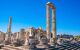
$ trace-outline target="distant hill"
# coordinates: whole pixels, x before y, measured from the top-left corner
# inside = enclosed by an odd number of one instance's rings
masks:
[[[59,35],[56,36],[59,38],[61,37],[62,38],[73,38],[73,35],[63,34]]]

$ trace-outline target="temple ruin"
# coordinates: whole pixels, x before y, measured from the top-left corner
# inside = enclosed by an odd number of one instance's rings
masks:
[[[37,28],[31,27],[26,29],[22,28],[19,32],[12,33],[11,31],[12,23],[12,17],[10,17],[9,22],[8,28],[6,33],[0,31],[0,50],[57,50],[58,49],[56,45],[60,45],[58,44],[57,43],[57,37],[56,33],[57,35],[56,30],[56,9],[55,5],[50,2],[49,1],[46,5],[46,20],[47,18],[46,23],[46,30],[43,30],[42,27]],[[50,8],[52,12],[52,20],[50,20],[50,16],[51,12],[50,14]],[[51,22],[52,24],[52,32],[49,30],[51,29],[50,26],[50,21],[53,21]],[[63,41],[58,41],[61,42]],[[60,48],[63,49],[65,48]]]

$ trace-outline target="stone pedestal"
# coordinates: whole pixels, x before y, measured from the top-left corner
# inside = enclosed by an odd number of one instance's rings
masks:
[[[39,44],[38,43],[37,48],[43,48],[44,49],[45,48],[49,48],[49,45],[43,44]]]
[[[32,49],[36,48],[36,46],[35,39],[31,37],[29,40],[29,48]]]
[[[37,45],[36,46],[37,48],[46,49],[47,49],[51,46],[48,44],[48,40],[46,39],[41,39],[40,43]]]

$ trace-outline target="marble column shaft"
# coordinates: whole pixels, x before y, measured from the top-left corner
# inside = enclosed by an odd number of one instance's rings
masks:
[[[54,42],[56,42],[56,19],[55,14],[56,16],[55,12],[55,8],[52,8],[52,37]]]
[[[46,29],[47,27],[46,31],[47,33],[47,37],[49,40],[50,30],[50,14],[49,10],[50,6],[48,4],[46,7],[46,12],[47,20],[47,24]]]
[[[11,33],[11,27],[12,21],[12,17],[10,17],[9,22],[7,33]]]

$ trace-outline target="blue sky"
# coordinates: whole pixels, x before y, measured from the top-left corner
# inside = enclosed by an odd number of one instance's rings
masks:
[[[7,30],[9,18],[11,15],[13,20],[12,21],[12,32],[16,32],[20,30],[21,28],[25,28],[33,26],[33,27],[37,28],[41,26],[45,31],[46,28],[46,5],[47,1],[50,1],[51,2],[55,4],[56,8],[56,20],[57,24],[56,22],[57,26],[56,25],[57,29],[57,32],[58,34],[65,33],[76,35],[80,35],[80,0],[49,0],[45,1],[47,0],[0,0],[0,29],[1,31],[6,32]]]

